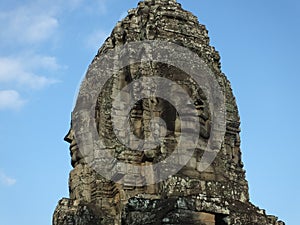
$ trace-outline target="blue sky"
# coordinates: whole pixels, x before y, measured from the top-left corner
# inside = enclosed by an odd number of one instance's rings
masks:
[[[136,6],[137,0],[50,0],[1,0],[0,5],[0,151],[0,225],[30,225],[51,224],[52,214],[59,198],[68,196],[68,174],[71,168],[68,146],[62,139],[68,131],[74,96],[81,79],[96,52],[119,19],[123,17],[127,10]],[[268,213],[277,215],[289,225],[297,225],[299,220],[300,185],[299,168],[300,148],[298,142],[300,134],[300,87],[299,65],[300,39],[300,3],[296,0],[254,0],[250,1],[232,0],[223,1],[181,0],[183,7],[198,16],[200,22],[206,25],[211,39],[211,43],[221,53],[222,69],[230,80],[238,103],[242,124],[242,151],[252,202],[266,209]]]

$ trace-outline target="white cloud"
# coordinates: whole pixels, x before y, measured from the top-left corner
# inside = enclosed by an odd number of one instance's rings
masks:
[[[11,186],[15,184],[16,183],[16,179],[10,177],[5,174],[4,172],[0,171],[0,181],[3,185],[7,186]]]
[[[53,70],[57,70],[63,68],[63,67],[59,65],[56,58],[51,56],[43,56],[39,58],[40,62],[40,66],[42,66],[44,68],[49,68]]]
[[[91,15],[95,14],[99,15],[107,13],[107,0],[43,0],[39,1],[29,0],[22,3],[13,2],[14,7],[7,7],[6,10],[0,8],[0,48],[1,52],[0,57],[0,70],[1,100],[0,104],[1,109],[14,109],[19,108],[25,104],[24,97],[18,93],[24,93],[24,89],[38,90],[56,83],[60,81],[52,77],[51,72],[66,69],[58,63],[56,57],[50,56],[44,51],[54,51],[53,47],[61,46],[59,41],[64,31],[60,25],[67,21],[63,20],[76,12],[69,12],[75,10],[84,15]],[[108,32],[102,31],[97,31],[84,40],[87,47],[96,51],[108,36]]]
[[[20,86],[28,87],[32,89],[40,89],[51,84],[57,83],[59,80],[49,78],[42,76],[36,74],[32,72],[41,68],[46,69],[57,69],[61,67],[57,63],[55,58],[46,56],[33,56],[25,57],[18,58],[0,57],[0,83],[12,84],[16,84]]]
[[[27,6],[22,6],[7,12],[0,11],[0,23],[3,27],[1,28],[0,39],[5,42],[22,43],[38,43],[48,39],[54,34],[54,32],[58,26],[58,21],[53,14],[51,10],[44,9],[35,5],[25,5]]]
[[[17,91],[13,90],[0,90],[0,110],[5,110],[9,109],[12,110],[17,110],[21,108],[26,102],[26,101],[22,99]]]

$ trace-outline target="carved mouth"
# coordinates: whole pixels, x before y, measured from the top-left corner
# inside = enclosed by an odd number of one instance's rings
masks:
[[[76,142],[71,144],[70,145],[69,149],[72,150],[78,149],[77,143]]]

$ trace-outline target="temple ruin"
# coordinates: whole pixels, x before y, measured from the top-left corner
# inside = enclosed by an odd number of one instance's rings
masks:
[[[218,84],[224,97],[225,129],[217,155],[203,170],[201,161],[212,133],[213,112],[208,96],[189,74],[173,65],[169,65],[165,62],[150,61],[135,62],[118,69],[107,81],[99,92],[92,113],[97,130],[98,137],[105,145],[94,151],[92,159],[82,150],[76,135],[76,115],[85,124],[91,123],[89,119],[73,112],[71,128],[65,139],[70,145],[72,169],[69,179],[69,188],[70,196],[59,201],[53,216],[53,225],[184,225],[285,225],[277,217],[268,215],[250,202],[247,182],[241,158],[240,142],[240,119],[236,102],[229,82],[221,70],[219,53],[209,43],[208,32],[204,25],[199,24],[198,19],[191,13],[182,9],[181,5],[174,0],[145,0],[138,3],[138,7],[128,11],[128,15],[117,24],[96,55],[87,72],[87,80],[93,77],[101,83],[101,77],[105,72],[99,66],[108,52],[134,42],[160,41],[172,43],[187,49],[195,54],[207,65]],[[165,159],[175,151],[178,144],[184,122],[180,120],[178,108],[161,97],[142,98],[135,102],[129,113],[128,129],[137,137],[137,142],[151,136],[153,131],[151,120],[157,117],[166,129],[155,131],[164,133],[158,145],[145,151],[133,150],[119,141],[117,136],[127,137],[121,128],[114,129],[112,120],[121,121],[122,113],[112,115],[112,111],[121,109],[122,104],[112,104],[120,91],[141,77],[150,78],[155,76],[170,80],[178,85],[188,93],[197,117],[187,122],[200,125],[197,142],[191,156],[178,172],[164,179],[158,179],[161,174],[155,168],[155,164]],[[108,150],[115,160],[111,165],[111,169],[101,168],[97,171],[95,165],[103,159],[102,149]],[[146,81],[139,86],[132,85],[134,90],[154,89],[158,84]],[[171,86],[164,91],[169,93],[175,102],[180,94],[178,88]],[[117,173],[113,171],[119,165],[132,165],[141,166],[131,168],[148,168],[139,170],[120,167]],[[111,180],[97,172],[107,170],[112,173]],[[190,59],[182,58],[182,62],[190,63]],[[85,104],[86,98],[79,99]],[[83,83],[82,94],[86,88]],[[178,162],[182,159],[178,153]],[[87,96],[92,93],[86,91]]]

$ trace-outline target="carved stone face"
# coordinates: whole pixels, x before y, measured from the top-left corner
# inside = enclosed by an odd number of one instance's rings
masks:
[[[54,225],[76,224],[81,225],[91,224],[98,225],[108,224],[123,225],[158,224],[204,224],[208,225],[235,224],[265,224],[280,225],[285,223],[277,222],[275,217],[267,216],[249,202],[248,188],[241,162],[239,130],[240,123],[237,107],[229,82],[221,71],[220,58],[218,53],[209,43],[208,31],[198,21],[196,17],[187,11],[183,10],[176,0],[146,0],[141,2],[137,8],[129,11],[129,15],[116,26],[111,35],[105,42],[90,66],[87,75],[92,83],[97,84],[98,79],[90,79],[94,76],[101,81],[108,69],[100,67],[98,62],[105,58],[104,54],[111,49],[119,49],[125,44],[154,40],[164,40],[188,48],[199,56],[213,72],[212,76],[220,86],[225,98],[226,106],[215,108],[222,96],[215,101],[211,101],[210,94],[214,95],[214,89],[200,90],[201,85],[179,69],[160,62],[169,62],[156,60],[150,62],[145,59],[116,71],[114,60],[104,60],[105,63],[112,64],[114,73],[98,95],[97,90],[91,90],[88,84],[79,102],[85,103],[98,97],[95,108],[92,113],[96,117],[86,116],[87,107],[83,113],[79,124],[88,129],[95,119],[98,135],[93,126],[92,136],[85,128],[83,134],[90,137],[88,144],[81,140],[79,134],[76,142],[75,121],[78,117],[74,116],[73,124],[64,139],[69,143],[73,169],[70,174],[69,182],[70,198],[61,201],[54,216]],[[140,78],[157,76],[174,82],[190,96],[184,115],[191,113],[190,106],[197,112],[191,120],[181,120],[178,109],[165,99],[154,95],[137,99],[132,108],[127,114],[120,113],[113,117],[113,107],[119,110],[126,105],[127,101],[114,105],[114,101],[121,90]],[[188,138],[193,131],[193,124],[200,124],[200,130],[196,133],[198,145],[193,147],[192,155],[180,170],[158,183],[154,176],[160,176],[155,163],[163,161],[169,154],[176,153],[173,161],[164,168],[168,169],[186,156],[175,151],[184,122],[190,126],[185,127]],[[160,137],[157,146],[145,151],[134,150],[122,143],[122,139],[132,141],[124,130],[128,129],[138,138],[143,140],[152,135]],[[174,55],[179,61],[193,68],[198,61],[172,50],[169,55],[155,50],[153,55],[161,55],[168,60]],[[204,153],[212,150],[219,150],[214,162],[203,161],[209,165],[205,170],[200,168]],[[133,88],[131,92],[126,93],[125,97],[131,98],[135,91],[146,90],[151,91],[156,83],[149,82]],[[171,85],[171,89],[162,89],[172,97],[173,103],[180,102],[179,92]],[[94,164],[105,161],[103,168],[104,173],[97,172],[85,159],[92,158]],[[226,112],[225,120],[214,129],[214,115],[222,114]],[[133,53],[142,58],[148,51],[149,43]],[[120,123],[122,115],[128,121],[127,125],[116,130],[113,122]],[[111,180],[104,177],[109,169],[113,175],[117,174],[117,183],[110,175]],[[79,147],[87,147],[93,155],[81,154]],[[215,130],[220,130],[225,132],[217,132],[220,142],[209,141],[210,138],[215,136]],[[113,155],[114,159],[106,163],[107,154],[103,154],[103,150]],[[154,118],[164,125],[164,129],[151,123]],[[118,161],[125,165],[125,170],[112,170],[119,167]],[[98,136],[103,143],[99,144],[94,139]],[[116,60],[124,53],[117,52]],[[181,148],[187,152],[192,146]],[[132,170],[132,165],[136,165],[137,170]],[[147,182],[148,177],[156,182]],[[215,148],[205,148],[211,144]],[[200,81],[205,83],[203,76]],[[92,92],[93,98],[88,97]]]
[[[112,112],[114,98],[122,89],[137,79],[144,76],[156,76],[164,77],[175,82],[191,97],[193,105],[198,113],[198,117],[197,121],[189,121],[192,123],[196,122],[202,125],[200,130],[199,141],[205,143],[209,137],[210,133],[210,113],[207,101],[202,92],[193,82],[191,78],[182,71],[176,68],[167,65],[145,64],[139,64],[129,65],[121,70],[105,84],[99,95],[95,110],[95,121],[100,139],[104,142],[106,147],[111,150],[115,158],[119,161],[137,165],[149,165],[154,164],[163,160],[171,154],[176,149],[181,133],[181,122],[176,108],[169,102],[165,99],[157,97],[146,98],[136,101],[128,116],[130,130],[134,135],[140,139],[144,139],[152,135],[162,136],[157,146],[149,150],[145,151],[132,150],[124,145],[116,136],[112,119],[113,119]],[[75,134],[71,123],[71,127],[64,140],[70,144],[70,152],[74,169],[70,177],[70,192],[74,199],[77,199],[94,202],[97,206],[101,203],[104,208],[111,209],[110,202],[117,201],[126,201],[131,197],[141,194],[159,195],[165,192],[172,193],[177,187],[169,185],[174,181],[167,182],[163,190],[160,184],[148,185],[144,185],[147,178],[142,173],[138,174],[132,174],[132,179],[122,180],[121,183],[117,184],[105,179],[91,170],[85,162],[76,141]],[[193,175],[195,178],[198,174],[197,169],[198,151],[192,158],[193,163],[187,165],[182,175],[187,176]],[[165,129],[153,129],[151,121],[158,118],[163,124]],[[175,88],[168,94],[174,98],[178,97]],[[135,87],[133,88],[149,89],[149,84],[142,87]],[[153,171],[149,171],[151,178],[157,175]],[[117,122],[119,118],[114,118]],[[104,203],[109,205],[104,207]],[[106,191],[108,189],[113,191]]]
[[[76,141],[75,138],[74,132],[71,125],[70,129],[64,138],[64,140],[70,144],[69,148],[71,157],[71,163],[74,168],[77,164],[82,162],[83,158],[81,153],[80,152]]]
[[[133,163],[159,162],[170,154],[175,148],[180,136],[181,128],[180,119],[176,108],[167,100],[156,97],[147,98],[136,101],[134,107],[132,108],[128,117],[130,129],[131,132],[140,139],[144,139],[156,133],[165,132],[162,130],[153,129],[151,122],[154,119],[159,119],[165,126],[166,135],[162,139],[160,145],[150,150],[138,152],[128,148],[122,144],[122,140],[118,139],[116,135],[113,123],[121,119],[111,117],[113,109],[113,102],[116,95],[125,87],[135,80],[141,77],[146,77],[157,76],[166,78],[179,85],[190,97],[195,102],[192,102],[198,113],[198,123],[201,124],[200,134],[200,138],[204,143],[209,138],[210,126],[210,114],[208,104],[201,90],[194,85],[193,80],[186,74],[182,71],[172,66],[156,63],[149,64],[145,63],[134,64],[120,70],[118,74],[108,81],[99,96],[95,112],[95,117],[100,138],[109,148],[114,149],[114,155],[117,160]],[[134,92],[147,89],[152,90],[151,84],[146,84],[141,87],[134,87],[128,95],[134,96]],[[177,97],[177,90],[171,88],[168,96],[173,96],[175,102]]]

